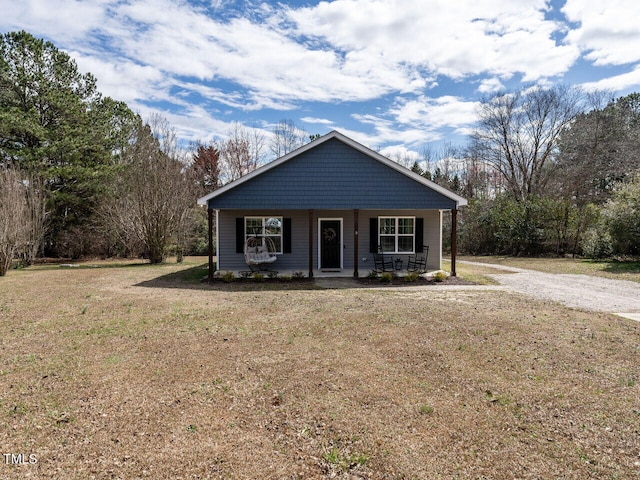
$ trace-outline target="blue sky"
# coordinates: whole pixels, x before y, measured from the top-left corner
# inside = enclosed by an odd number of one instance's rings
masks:
[[[473,125],[477,103],[483,96],[524,85],[561,83],[582,86],[585,90],[606,89],[619,96],[640,90],[640,2],[633,0],[360,0],[270,2],[236,0],[0,0],[0,32],[23,29],[52,42],[75,58],[81,71],[95,74],[100,92],[126,103],[144,116],[157,111],[167,118],[184,141],[223,139],[236,121],[269,134],[277,121],[288,118],[309,133],[326,133],[334,128],[362,143],[390,156],[419,156],[425,147],[433,148],[447,141],[460,145]]]

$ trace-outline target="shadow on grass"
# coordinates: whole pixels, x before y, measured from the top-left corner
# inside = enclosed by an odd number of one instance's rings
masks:
[[[259,280],[251,278],[235,278],[231,281],[225,281],[221,279],[214,279],[212,283],[207,281],[208,268],[206,263],[185,269],[159,276],[153,279],[141,282],[135,285],[150,288],[165,288],[188,289],[206,291],[241,292],[288,291],[343,289],[363,288],[368,289],[377,288],[423,286],[454,285],[473,285],[478,283],[458,277],[449,277],[443,282],[425,281],[407,282],[398,277],[388,284],[377,279],[360,278],[358,281],[351,278],[333,278],[329,277],[293,279],[271,278],[263,278]]]
[[[602,271],[617,274],[629,273],[632,274],[640,274],[640,261],[632,261],[604,260],[592,260],[593,263],[598,264],[603,266]]]
[[[208,265],[206,263],[160,276],[153,279],[141,282],[135,285],[150,288],[170,288],[200,290],[237,292],[254,291],[312,290],[322,289],[322,287],[316,285],[313,279],[304,279],[285,281],[278,279],[270,279],[266,278],[261,281],[257,281],[250,279],[236,279],[233,281],[227,282],[217,279],[212,282],[207,282]]]
[[[65,269],[76,270],[95,269],[122,268],[141,267],[145,266],[148,267],[153,265],[147,261],[132,261],[130,262],[108,262],[91,264],[93,263],[66,263],[62,262],[52,263],[42,263],[31,266],[30,268],[34,270],[52,270]]]

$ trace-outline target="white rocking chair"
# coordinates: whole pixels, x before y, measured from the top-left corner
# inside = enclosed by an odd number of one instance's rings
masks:
[[[273,240],[268,237],[248,237],[244,246],[244,255],[246,264],[247,264],[253,273],[260,270],[266,270],[268,265],[276,261],[278,257],[275,253],[276,249]]]

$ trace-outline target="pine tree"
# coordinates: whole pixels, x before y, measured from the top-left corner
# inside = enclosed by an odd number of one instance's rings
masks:
[[[93,213],[104,187],[106,177],[110,174],[134,126],[136,116],[124,103],[105,98],[97,91],[96,80],[91,74],[80,74],[74,60],[51,43],[34,37],[25,31],[7,33],[0,36],[0,164],[15,166],[40,179],[48,192],[49,227],[47,243],[56,254],[56,238],[67,229],[85,223]]]

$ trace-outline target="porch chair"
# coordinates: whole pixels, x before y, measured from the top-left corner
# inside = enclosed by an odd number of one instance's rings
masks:
[[[408,258],[407,269],[410,272],[425,273],[427,270],[426,266],[429,248],[429,246],[423,246],[423,252],[412,255]]]
[[[265,271],[268,265],[276,261],[278,257],[275,253],[276,250],[274,242],[268,237],[248,237],[244,246],[244,255],[246,264],[248,265],[252,272],[261,271]]]
[[[389,272],[394,272],[393,257],[384,253],[381,247],[378,247],[378,253],[373,253],[374,261],[374,273]]]

